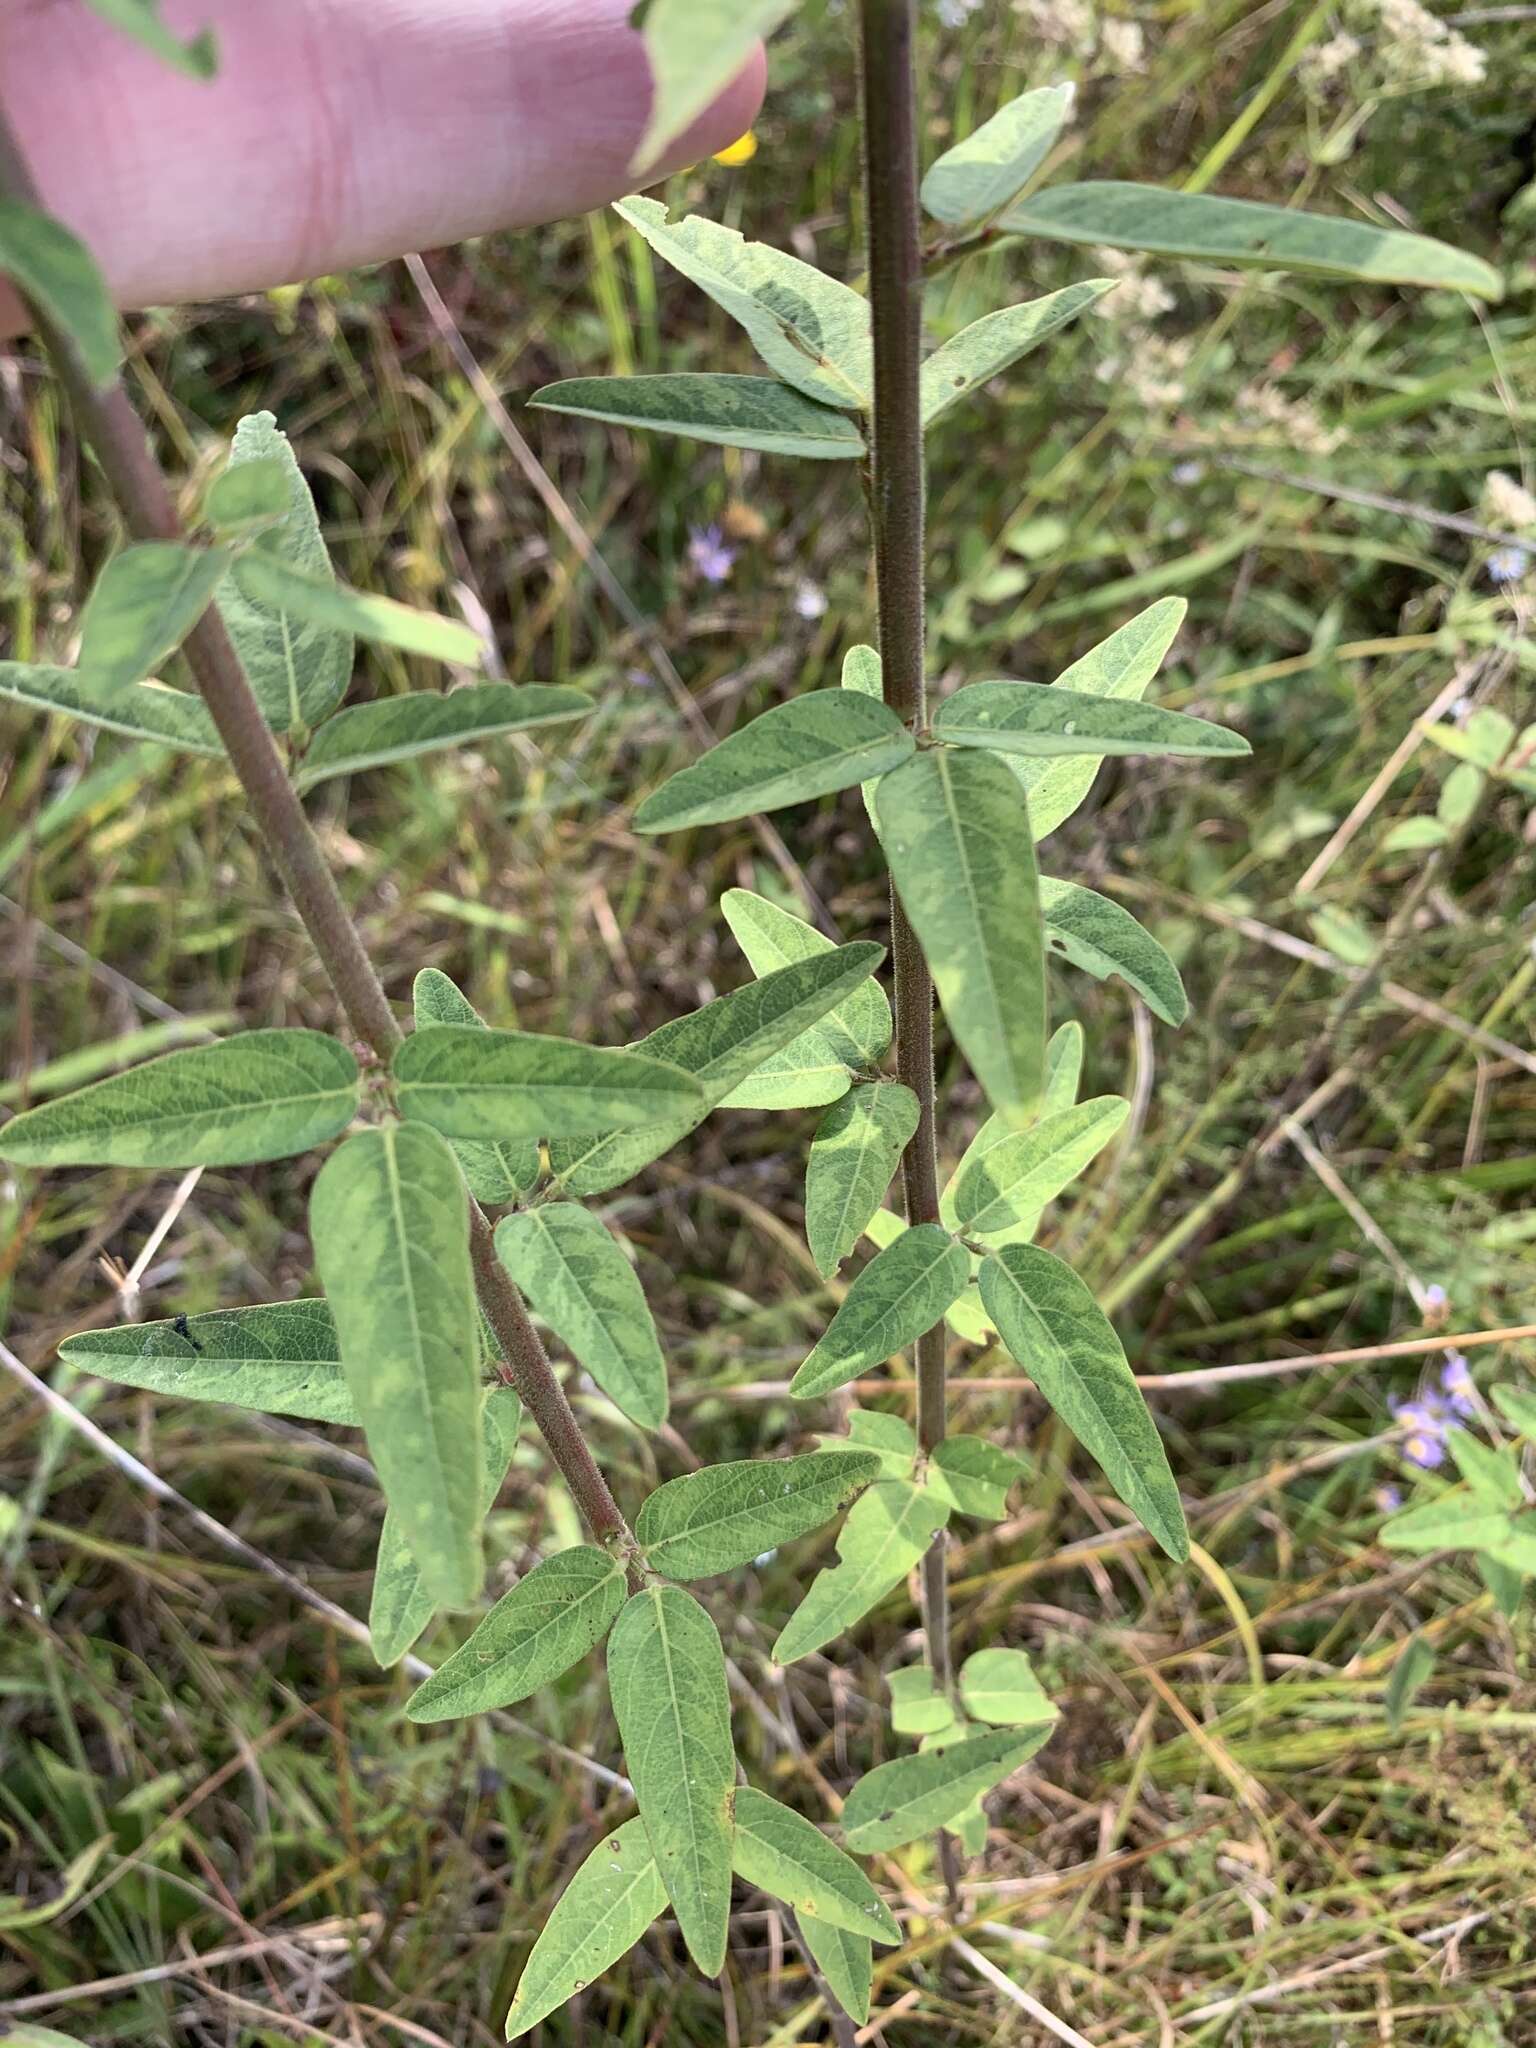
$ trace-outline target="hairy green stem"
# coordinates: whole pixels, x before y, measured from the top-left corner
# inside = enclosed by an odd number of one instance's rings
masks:
[[[348,912],[219,615],[210,608],[187,638],[184,651],[269,855],[298,912],[353,1034],[386,1065],[402,1037],[385,992]],[[626,1522],[592,1455],[515,1284],[495,1254],[489,1220],[470,1198],[471,1246],[479,1300],[507,1362],[511,1379],[588,1525],[599,1540],[622,1551],[633,1543]],[[78,429],[98,461],[132,535],[139,540],[182,540],[181,521],[141,423],[121,382],[99,390],[85,371],[69,336],[33,305],[33,321],[71,405]],[[10,126],[0,111],[0,196],[38,208],[40,196]]]
[[[869,289],[873,340],[874,397],[870,423],[871,469],[870,503],[878,605],[878,637],[884,700],[915,731],[926,725],[924,566],[925,548],[925,475],[920,390],[924,269],[920,227],[915,52],[916,0],[860,0],[860,49]],[[908,1225],[939,1221],[933,1033],[933,984],[922,948],[893,888],[892,939],[897,1071],[919,1102],[919,1121],[901,1162]],[[916,1345],[918,1444],[928,1454],[945,1438],[947,1422],[946,1343],[942,1321]],[[928,1659],[942,1687],[950,1685],[947,1557],[942,1534],[922,1562],[923,1613]],[[958,1894],[953,1839],[941,1833],[941,1856],[951,1900]]]

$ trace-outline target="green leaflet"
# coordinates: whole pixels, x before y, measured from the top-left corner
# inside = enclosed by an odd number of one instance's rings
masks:
[[[798,1922],[800,1934],[838,2005],[861,2026],[868,2020],[872,1983],[872,1946],[869,1936],[855,1934],[806,1913]]]
[[[776,1662],[792,1663],[849,1630],[904,1579],[948,1521],[948,1504],[906,1481],[884,1477],[867,1488],[849,1512],[837,1541],[839,1565],[821,1571],[778,1637],[772,1653]]]
[[[885,956],[882,947],[856,942],[778,969],[689,1015],[661,1027],[636,1049],[676,1064],[699,1080],[705,1092],[705,1109],[643,1130],[616,1133],[583,1142],[559,1140],[550,1145],[550,1168],[567,1193],[578,1196],[599,1193],[627,1179],[667,1151],[701,1122],[710,1108],[730,1095],[752,1072],[839,1004],[874,973]]]
[[[411,692],[346,708],[326,724],[306,751],[293,777],[301,792],[329,779],[512,733],[562,724],[588,715],[593,701],[581,691],[557,686],[487,682],[443,693],[432,691]]]
[[[865,440],[851,416],[814,400],[774,378],[710,372],[571,379],[542,388],[529,402],[532,406],[648,431],[670,432],[717,444],[810,459],[851,459],[865,454]]]
[[[1048,1721],[1021,1732],[1010,1731],[973,1736],[880,1765],[857,1782],[851,1791],[841,1817],[846,1843],[857,1854],[867,1854],[897,1848],[950,1822],[981,1795],[993,1788],[1046,1743],[1054,1725]]]
[[[1081,885],[1041,876],[1040,895],[1047,947],[1099,980],[1118,973],[1160,1019],[1177,1028],[1188,1015],[1188,1001],[1178,969],[1158,940],[1122,905]]]
[[[730,1900],[732,1830],[729,1810],[735,1770],[724,1655],[715,1625],[697,1601],[675,1584],[647,1588],[629,1599],[615,1624],[608,1648],[609,1688],[628,1767],[644,1823],[690,1956],[705,1976],[717,1976],[724,1963]]]
[[[818,1271],[829,1277],[854,1248],[872,1216],[883,1201],[904,1150],[916,1129],[920,1109],[915,1094],[899,1082],[881,1082],[856,1088],[829,1109],[820,1122],[810,1148],[806,1173],[806,1235]]]
[[[58,327],[65,331],[88,377],[98,389],[114,382],[122,360],[118,323],[103,276],[88,248],[64,224],[13,199],[0,200],[0,270]]]
[[[1129,703],[1139,699],[1158,670],[1183,621],[1188,605],[1183,598],[1164,598],[1143,611],[1068,668],[1051,686]],[[1062,758],[1052,761],[1010,756],[1007,762],[1028,794],[1034,839],[1043,839],[1077,810],[1088,793],[1100,763],[1099,758]]]
[[[1432,1674],[1436,1660],[1432,1646],[1421,1635],[1411,1638],[1405,1650],[1393,1664],[1384,1696],[1383,1702],[1389,1733],[1395,1737],[1400,1731],[1402,1722],[1416,1694]]]
[[[717,1464],[667,1482],[646,1499],[635,1522],[635,1533],[652,1569],[672,1579],[689,1580],[727,1571],[825,1524],[880,1468],[873,1453],[839,1449],[783,1459],[756,1459]]]
[[[935,735],[952,744],[1040,758],[1080,755],[1242,756],[1252,752],[1243,736],[1202,719],[1136,702],[1030,682],[999,680],[966,685],[942,701],[933,721]]]
[[[393,1666],[409,1651],[436,1614],[436,1604],[425,1586],[394,1512],[385,1514],[377,1550],[369,1614],[370,1643],[375,1660],[383,1669]],[[481,1521],[489,1514],[511,1465],[521,1420],[521,1401],[509,1386],[491,1386],[482,1405],[482,1464]]]
[[[848,1413],[846,1441],[875,1455],[879,1462],[881,1476],[907,1479],[911,1477],[917,1454],[917,1441],[914,1429],[903,1417],[882,1411],[854,1408]],[[820,1440],[827,1451],[844,1448],[844,1439],[828,1435]]]
[[[1013,1125],[1024,1125],[1035,1106],[1043,1080],[1046,1005],[1042,925],[1029,815],[1016,781],[1002,761],[985,752],[936,748],[920,753],[878,783],[876,803],[882,840],[900,899],[924,947],[947,1021],[996,1112]]]
[[[840,687],[877,700],[883,700],[883,669],[878,650],[866,645],[856,645],[846,652],[840,678]],[[872,780],[862,783],[862,795],[867,814],[878,835],[879,826],[875,800],[876,782]]]
[[[797,1399],[810,1399],[829,1392],[872,1369],[915,1341],[938,1322],[964,1286],[970,1273],[966,1251],[937,1223],[929,1223],[907,1230],[858,1273],[820,1341],[794,1374],[789,1391]]]
[[[638,1279],[621,1245],[597,1217],[575,1203],[548,1203],[502,1219],[494,1232],[497,1254],[542,1321],[551,1328],[619,1409],[642,1428],[658,1429],[665,1420],[668,1408],[667,1372],[654,1323]]]
[[[1513,1618],[1521,1606],[1526,1582],[1525,1573],[1483,1553],[1475,1553],[1473,1561],[1499,1612],[1507,1619]]]
[[[170,542],[149,542],[125,548],[108,560],[80,616],[80,675],[116,693],[155,674],[166,658],[178,648],[211,602],[232,561],[227,548],[195,549]]]
[[[742,326],[773,373],[814,401],[847,410],[862,410],[871,400],[873,373],[868,301],[808,264],[765,244],[746,241],[738,232],[696,215],[669,223],[665,204],[638,196],[616,202],[614,210],[662,257],[708,295]]]
[[[886,1675],[891,1699],[891,1723],[895,1732],[912,1736],[920,1736],[940,1732],[954,1725],[955,1715],[950,1701],[938,1687],[933,1669],[925,1664],[893,1670]]]
[[[1500,299],[1503,288],[1498,273],[1482,260],[1435,240],[1369,224],[1241,200],[1107,181],[1060,186],[1042,191],[1007,211],[999,225],[1007,232],[1197,260],[1317,273],[1329,276],[1462,290],[1492,300]]]
[[[203,81],[215,76],[218,66],[216,43],[211,31],[205,29],[185,39],[167,29],[160,17],[160,0],[85,0],[100,18],[120,29],[182,74]],[[27,2048],[26,2042],[16,2041],[12,2048]]]
[[[915,743],[909,731],[884,703],[839,688],[803,693],[773,707],[719,743],[700,760],[677,772],[641,803],[634,816],[636,830],[650,833],[734,820],[830,794],[895,768],[914,754]]]
[[[1531,1441],[1536,1442],[1536,1393],[1512,1386],[1505,1385],[1492,1388],[1491,1397],[1494,1404],[1515,1430]]]
[[[406,1037],[391,1062],[401,1114],[456,1138],[537,1138],[554,1133],[576,1135],[650,1123],[704,1107],[700,1086],[678,1067],[636,1051],[589,1046],[563,1038],[489,1029],[481,1025],[443,1025]]]
[[[902,1939],[897,1921],[859,1866],[806,1818],[761,1792],[743,1785],[735,1793],[733,1861],[737,1875],[803,1914],[855,1935],[893,1944]]]
[[[603,1638],[626,1599],[623,1566],[612,1556],[594,1545],[579,1545],[549,1557],[527,1572],[493,1607],[468,1638],[408,1700],[407,1715],[418,1723],[436,1722],[505,1707],[523,1699],[570,1668]]]
[[[208,485],[202,501],[202,518],[223,538],[248,539],[285,519],[292,508],[290,467],[280,456],[254,456],[228,465]]]
[[[537,1187],[542,1168],[538,1144],[532,1140],[490,1141],[463,1139],[450,1142],[472,1193],[481,1202],[497,1205],[511,1201]],[[486,1028],[484,1020],[446,974],[434,968],[420,970],[413,983],[414,1020],[417,1031],[439,1024]]]
[[[629,1950],[667,1905],[666,1889],[642,1820],[637,1816],[603,1836],[571,1879],[541,1931],[524,1969],[507,2015],[507,2039],[515,2039],[599,1978]]]
[[[481,642],[473,629],[457,621],[408,607],[393,600],[342,586],[332,578],[310,575],[278,555],[258,547],[238,557],[232,580],[247,601],[341,635],[348,634],[443,662],[479,667],[482,656]]]
[[[123,1384],[184,1399],[216,1401],[257,1411],[353,1425],[360,1419],[343,1377],[330,1307],[323,1299],[303,1299],[102,1330],[82,1331],[63,1340],[59,1356],[76,1367]]]
[[[956,1177],[951,1200],[957,1227],[972,1236],[985,1237],[1036,1215],[1084,1170],[1123,1124],[1130,1106],[1122,1097],[1101,1096],[1040,1119],[1029,1130],[1009,1133],[984,1149],[973,1146]]]
[[[750,890],[733,887],[720,898],[721,911],[756,976],[761,977],[781,967],[825,956],[835,950],[835,944],[803,919]],[[835,1005],[803,1036],[808,1040],[825,1041],[829,1055],[856,1069],[877,1064],[891,1043],[893,1025],[890,1004],[878,982],[868,977]]]
[[[981,1519],[1000,1520],[1005,1515],[1008,1491],[1028,1468],[1023,1458],[983,1437],[962,1433],[947,1436],[931,1453],[927,1485],[958,1512]]]
[[[1459,1473],[1477,1499],[1486,1506],[1513,1512],[1525,1505],[1525,1497],[1518,1454],[1511,1448],[1494,1448],[1460,1427],[1449,1430],[1446,1440]]]
[[[86,2048],[76,2037],[67,2037],[52,2029],[21,2020],[9,2024],[4,2039],[8,2048]],[[97,0],[89,0],[89,4],[97,4]]]
[[[1052,335],[1113,288],[1115,279],[1097,278],[1071,285],[1047,296],[987,314],[951,338],[920,365],[920,397],[922,422],[925,429],[951,408]]]
[[[1086,1286],[1061,1260],[1038,1248],[1014,1245],[988,1256],[981,1267],[980,1284],[984,1304],[1006,1347],[1035,1381],[1042,1395],[1101,1466],[1114,1489],[1171,1558],[1182,1563],[1188,1556],[1188,1537],[1182,1507],[1159,1434],[1129,1368],[1118,1337]]]
[[[982,223],[1020,191],[1049,153],[1072,109],[1076,89],[1070,84],[1038,88],[1013,99],[970,135],[938,158],[922,180],[921,201],[929,216],[955,227]]]
[[[979,1650],[966,1659],[959,1673],[959,1691],[964,1708],[979,1721],[1005,1726],[1038,1725],[1055,1721],[1059,1712],[1043,1691],[1028,1656],[1018,1649],[996,1648]]]
[[[1489,1506],[1473,1492],[1449,1492],[1394,1515],[1380,1530],[1380,1539],[1387,1547],[1422,1553],[1446,1549],[1469,1549],[1482,1552],[1511,1569],[1536,1574],[1536,1516],[1517,1516]]]
[[[31,1166],[100,1165],[176,1169],[243,1164],[291,1156],[336,1136],[353,1119],[359,1099],[359,1071],[352,1052],[335,1040],[315,1031],[270,1029],[246,1032],[216,1044],[175,1051],[26,1112],[0,1128],[0,1157]]]
[[[748,62],[758,40],[768,37],[792,12],[797,0],[641,0],[632,19],[642,29],[654,84],[650,116],[631,168],[646,168],[702,114]]]
[[[265,718],[275,730],[300,732],[318,725],[340,704],[350,681],[353,659],[352,633],[306,618],[285,601],[260,598],[232,577],[220,594],[219,609]],[[256,545],[263,554],[313,580],[334,578],[313,500],[290,443],[270,412],[258,412],[239,421],[224,477],[247,465],[279,463],[287,480],[288,510],[281,523],[262,533]]]
[[[353,1134],[325,1161],[310,1196],[310,1221],[316,1262],[335,1320],[342,1363],[384,1492],[436,1605],[462,1608],[475,1598],[484,1572],[479,1535],[482,1461],[479,1372],[480,1330],[469,1255],[467,1192],[447,1141],[422,1124],[388,1124]]]
[[[224,746],[201,699],[181,690],[142,685],[117,689],[77,670],[38,664],[0,662],[0,698],[50,713],[57,712],[135,739],[151,739],[184,752],[222,759]]]
[[[1071,1108],[1075,1102],[1083,1063],[1084,1037],[1081,1025],[1069,1020],[1054,1032],[1047,1044],[1045,1078],[1035,1123]],[[1000,1118],[991,1115],[979,1129],[941,1195],[940,1219],[948,1229],[960,1227],[954,1207],[954,1192],[961,1175],[967,1172],[994,1148],[1015,1134]],[[1047,885],[1042,877],[1042,902]]]

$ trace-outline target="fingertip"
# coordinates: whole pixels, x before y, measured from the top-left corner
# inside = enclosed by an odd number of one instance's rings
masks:
[[[753,126],[764,100],[767,82],[767,59],[764,47],[758,43],[751,59],[715,100],[684,132],[667,145],[655,160],[636,167],[636,183],[652,184],[727,147]]]

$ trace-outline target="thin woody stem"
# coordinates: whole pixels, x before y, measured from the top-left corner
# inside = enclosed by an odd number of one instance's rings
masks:
[[[870,502],[878,602],[878,640],[885,702],[915,731],[926,725],[924,572],[925,478],[920,390],[924,270],[920,230],[915,60],[916,0],[860,0],[860,43],[869,283],[874,358]],[[893,889],[892,938],[897,1071],[919,1104],[919,1121],[901,1162],[908,1225],[939,1221],[933,1038],[933,984],[920,943]],[[918,1442],[925,1455],[943,1441],[947,1427],[946,1346],[942,1322],[916,1345]],[[928,1659],[940,1684],[947,1688],[950,1676],[947,1558],[942,1534],[922,1560],[923,1610]],[[958,1876],[952,1839],[940,1834],[944,1873],[953,1900]]]
[[[189,635],[183,650],[249,805],[258,831],[314,947],[353,1034],[386,1065],[403,1035],[282,762],[220,615],[210,608]],[[470,1199],[471,1248],[479,1300],[507,1362],[511,1379],[592,1532],[602,1542],[623,1549],[633,1542],[623,1516],[597,1465],[513,1281],[495,1254],[489,1220]],[[34,305],[33,321],[71,405],[79,431],[98,460],[130,532],[138,541],[182,539],[181,522],[144,430],[120,381],[100,390],[84,370],[71,338]],[[7,121],[0,111],[0,197],[39,206],[38,190]]]

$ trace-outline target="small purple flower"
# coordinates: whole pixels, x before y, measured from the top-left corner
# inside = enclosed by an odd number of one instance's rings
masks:
[[[797,586],[793,602],[794,609],[799,617],[811,622],[823,617],[828,609],[828,601],[825,593],[819,585],[809,579],[802,579]]]
[[[1426,1289],[1424,1306],[1426,1310],[1435,1311],[1442,1310],[1447,1306],[1448,1298],[1445,1288],[1438,1283],[1433,1283]]]
[[[1392,1400],[1389,1405],[1395,1421],[1408,1432],[1403,1441],[1404,1455],[1413,1463],[1425,1469],[1434,1469],[1443,1462],[1450,1412],[1445,1402],[1431,1392],[1414,1400]]]
[[[1461,1353],[1453,1351],[1448,1353],[1440,1378],[1440,1385],[1453,1413],[1462,1419],[1477,1415],[1476,1391],[1468,1362]]]
[[[1389,1514],[1397,1511],[1403,1504],[1402,1490],[1395,1485],[1387,1483],[1378,1487],[1375,1492],[1376,1503],[1381,1512]]]
[[[736,559],[737,550],[726,543],[720,525],[712,523],[701,529],[691,529],[687,552],[692,569],[705,581],[719,586],[729,579]]]
[[[1441,1436],[1425,1432],[1412,1434],[1405,1439],[1403,1449],[1409,1461],[1425,1469],[1434,1469],[1441,1465],[1445,1456],[1445,1443]]]
[[[1523,547],[1505,546],[1494,550],[1488,557],[1486,567],[1489,580],[1500,587],[1518,582],[1524,578],[1531,566],[1531,555]]]

